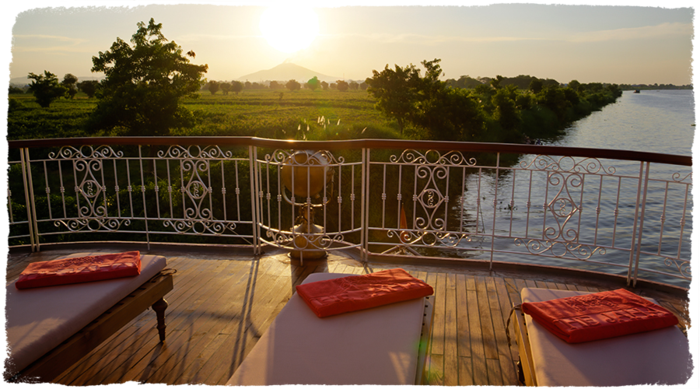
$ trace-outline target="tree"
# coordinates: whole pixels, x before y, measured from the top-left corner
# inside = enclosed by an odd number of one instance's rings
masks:
[[[500,75],[497,75],[495,79],[491,79],[490,81],[490,85],[495,89],[499,89],[503,86],[501,84],[504,79],[504,77]]]
[[[289,80],[286,84],[286,88],[290,90],[291,91],[295,91],[300,89],[301,87],[300,83],[295,80]]]
[[[48,108],[52,102],[61,97],[65,97],[67,93],[67,89],[64,85],[60,84],[56,75],[45,70],[43,75],[38,75],[30,72],[28,78],[35,80],[29,85],[29,91],[33,93],[38,104],[44,108]]]
[[[580,82],[576,80],[573,80],[569,82],[568,87],[574,90],[575,91],[579,92],[581,87],[581,83]]]
[[[395,69],[390,69],[387,64],[382,72],[373,71],[373,77],[365,79],[369,86],[367,90],[377,101],[374,107],[387,116],[396,120],[398,124],[401,135],[405,126],[416,110],[415,101],[417,97],[415,80],[418,76],[417,71],[413,65],[402,67],[395,65]]]
[[[88,80],[86,81],[82,81],[77,84],[77,88],[88,96],[88,98],[91,98],[95,96],[99,83],[98,81],[94,80]]]
[[[281,89],[285,87],[283,86],[282,86],[276,81],[271,81],[269,85],[269,89]]]
[[[242,82],[238,81],[232,81],[231,84],[231,90],[236,93],[237,96],[243,89],[244,87],[244,85]]]
[[[8,90],[9,94],[24,94],[24,90],[18,87],[11,85],[10,85]]]
[[[76,85],[78,81],[77,77],[69,73],[69,74],[64,75],[64,80],[60,83],[63,85],[67,88],[67,94],[71,99],[75,98],[73,97],[78,93]]]
[[[359,88],[359,84],[355,81],[351,81],[349,84],[349,89],[352,90],[358,90]]]
[[[540,93],[543,87],[543,83],[541,79],[533,78],[529,85],[529,89],[535,94]]]
[[[230,84],[226,82],[222,82],[221,84],[220,82],[220,88],[222,91],[224,95],[228,95],[228,94],[231,89],[231,84]]]
[[[323,90],[327,90],[329,89],[329,85],[328,82],[324,81],[322,81],[321,84],[321,86]]]
[[[409,123],[426,131],[428,139],[459,140],[471,140],[481,134],[484,128],[484,118],[479,106],[479,100],[472,91],[460,88],[452,88],[438,78],[444,75],[439,65],[440,59],[421,62],[426,70],[425,76],[421,77],[420,71],[412,65],[401,67],[397,65],[392,70],[387,65],[381,73],[373,71],[374,77],[367,79],[368,92],[377,99],[375,107],[398,122],[402,135],[405,125]],[[482,85],[484,87],[496,93],[490,86]]]
[[[338,80],[337,82],[336,80],[337,90],[343,92],[348,91],[349,85],[346,81],[341,80]]]
[[[461,88],[472,89],[482,84],[481,82],[467,75],[463,75],[457,80],[451,79],[446,81],[449,86]]]
[[[157,24],[151,18],[148,25],[139,21],[137,31],[131,38],[131,45],[119,38],[112,45],[110,49],[93,58],[92,72],[104,72],[106,77],[100,84],[97,96],[100,100],[90,119],[89,128],[96,130],[114,130],[127,135],[168,135],[171,128],[193,128],[195,123],[194,115],[179,103],[185,96],[196,97],[202,81],[202,75],[208,70],[208,65],[193,65],[183,54],[182,48],[174,42],[167,40],[161,31],[162,24]]]
[[[314,91],[320,87],[320,83],[316,75],[314,77],[308,80],[307,84],[309,89],[313,90]]]
[[[494,118],[500,122],[502,129],[509,130],[513,130],[518,126],[521,120],[516,104],[517,94],[517,87],[514,85],[510,85],[505,87],[498,89],[496,93],[492,98],[492,103],[495,107]]]
[[[207,88],[213,96],[216,92],[220,89],[220,84],[216,81],[209,81],[207,85]]]

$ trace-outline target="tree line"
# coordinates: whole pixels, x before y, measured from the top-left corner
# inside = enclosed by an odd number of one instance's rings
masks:
[[[593,83],[585,84],[573,80],[565,87],[554,80],[525,76],[506,78],[499,75],[493,78],[479,80],[464,76],[457,80],[440,81],[440,77],[444,75],[440,67],[440,59],[422,62],[425,73],[413,65],[388,67],[381,71],[373,70],[373,76],[367,79],[368,91],[377,100],[376,108],[397,122],[401,134],[409,130],[411,137],[439,140],[470,141],[527,142],[532,139],[555,136],[573,121],[616,101],[622,92],[618,85],[612,84]]]
[[[288,81],[270,81],[268,84],[255,82],[252,83],[248,81],[243,82],[234,80],[230,82],[222,81],[209,81],[203,85],[202,90],[206,90],[213,94],[221,91],[224,96],[231,92],[238,94],[244,90],[257,90],[261,89],[280,90],[286,89],[290,91],[294,91],[302,89],[319,90],[337,90],[343,92],[350,90],[366,90],[368,86],[365,82],[360,83],[353,81],[338,80],[332,83],[321,81],[315,76],[303,84],[293,79]]]
[[[86,94],[89,98],[93,98],[97,89],[98,81],[90,80],[79,82],[77,77],[70,73],[65,75],[61,82],[56,75],[45,70],[43,74],[39,74],[29,73],[28,78],[33,80],[26,90],[12,85],[9,86],[9,94],[13,94],[32,93],[40,106],[44,108],[49,107],[52,102],[59,98],[66,98],[73,99],[79,90]]]

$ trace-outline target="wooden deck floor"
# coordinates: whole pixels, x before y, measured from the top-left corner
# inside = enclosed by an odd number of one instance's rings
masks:
[[[155,313],[150,310],[142,314],[59,377],[54,382],[67,385],[95,385],[133,381],[148,383],[221,385],[227,381],[291,296],[296,285],[313,272],[330,272],[360,274],[398,266],[391,264],[372,263],[366,266],[348,257],[332,255],[325,261],[298,266],[291,263],[286,255],[279,253],[258,258],[234,252],[211,252],[189,248],[177,250],[158,249],[147,252],[167,256],[169,267],[177,270],[174,279],[174,289],[166,296],[169,306],[166,312],[167,338],[163,344],[158,342]],[[486,273],[457,266],[450,267],[402,266],[415,276],[434,286],[436,299],[429,364],[431,385],[518,385],[515,366],[518,356],[517,346],[513,344],[509,347],[506,335],[506,323],[512,304],[519,302],[519,290],[525,286],[590,291],[617,288],[623,284],[608,288],[573,280],[567,281],[548,279],[541,277]],[[30,262],[54,259],[69,252],[64,250],[52,250],[33,254],[13,254],[8,261],[7,280],[13,280]],[[687,326],[687,300],[655,296],[665,306],[677,314]]]

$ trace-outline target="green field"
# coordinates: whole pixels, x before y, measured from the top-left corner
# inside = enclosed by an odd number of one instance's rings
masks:
[[[206,91],[200,92],[198,98],[186,98],[183,105],[195,113],[197,124],[193,129],[173,129],[172,136],[255,136],[269,138],[318,140],[333,139],[351,139],[359,137],[376,138],[399,138],[395,124],[390,123],[381,113],[374,109],[374,100],[366,91],[304,90],[297,91],[261,89],[244,91],[237,95],[233,93],[224,96],[221,92],[214,95]],[[31,94],[13,94],[9,97],[17,103],[11,103],[8,119],[8,139],[25,139],[71,137],[109,134],[86,134],[82,125],[96,105],[97,99],[89,99],[82,92],[73,99],[58,99],[48,108],[40,108]],[[320,118],[325,119],[322,124],[318,122]]]
[[[336,140],[366,138],[381,139],[412,139],[459,140],[518,143],[530,138],[550,139],[560,135],[569,124],[610,103],[614,103],[621,93],[616,85],[587,84],[576,90],[569,88],[545,88],[536,94],[529,90],[506,88],[499,89],[485,85],[463,92],[470,96],[466,101],[479,102],[470,114],[469,107],[448,100],[428,102],[417,100],[418,111],[429,107],[432,116],[423,122],[408,122],[403,133],[395,119],[390,119],[375,108],[375,98],[364,90],[325,90],[247,89],[240,93],[212,94],[207,91],[200,91],[197,98],[183,98],[181,104],[192,112],[196,123],[193,128],[170,128],[170,136],[252,136],[264,138],[307,140]],[[10,94],[8,118],[8,139],[26,139],[121,135],[120,131],[104,132],[91,130],[85,124],[98,103],[96,98],[88,99],[84,93],[78,93],[73,100],[62,98],[53,102],[49,108],[41,108],[32,94]]]

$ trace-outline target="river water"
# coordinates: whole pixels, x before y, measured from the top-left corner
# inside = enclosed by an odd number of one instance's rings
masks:
[[[543,249],[542,243],[547,232],[545,225],[555,227],[551,232],[563,238],[569,229],[577,230],[576,242],[586,242],[581,250],[565,257],[584,256],[586,261],[556,258],[562,249],[547,251],[553,258],[525,255],[497,254],[496,260],[573,267],[626,275],[632,246],[634,210],[641,164],[633,161],[601,160],[605,169],[614,168],[614,175],[586,175],[582,185],[577,184],[575,174],[558,176],[564,184],[559,187],[543,172],[516,169],[530,164],[536,156],[522,155],[512,170],[501,171],[496,180],[495,174],[473,175],[468,182],[463,204],[464,214],[470,228],[489,234],[493,230],[505,239],[494,239],[495,250],[511,251],[515,237],[527,237],[515,251],[522,251],[529,239],[532,253]],[[547,145],[641,151],[683,155],[692,155],[695,121],[693,92],[688,90],[645,90],[638,94],[626,90],[617,102],[576,122],[561,137],[542,141]],[[644,225],[642,250],[672,257],[690,258],[690,236],[692,229],[692,186],[686,185],[691,180],[689,167],[652,164]],[[677,268],[682,262],[666,261],[657,255],[641,253],[640,267],[655,270],[651,272],[640,271],[639,277],[686,287],[689,281],[654,272],[678,273]],[[574,203],[578,209],[569,221],[552,215],[553,209],[545,210],[541,204],[551,201],[555,195],[565,199],[565,208]],[[460,244],[471,249],[492,245],[491,240],[487,238]],[[497,199],[496,207],[490,204],[491,195]],[[491,254],[485,253],[475,258],[486,259]],[[607,247],[591,253],[596,246]],[[679,173],[676,180],[672,178],[674,173]],[[562,195],[555,193],[563,187]],[[600,262],[617,266],[600,265]],[[533,206],[527,206],[528,199]]]

